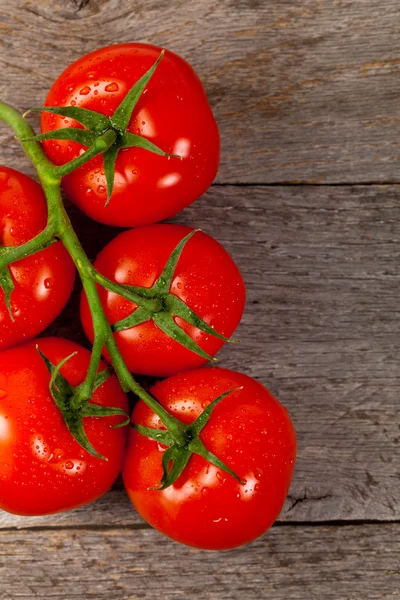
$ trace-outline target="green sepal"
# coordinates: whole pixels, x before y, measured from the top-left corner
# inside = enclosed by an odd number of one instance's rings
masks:
[[[4,267],[4,268],[0,270],[0,286],[3,290],[4,294],[4,301],[10,318],[13,323],[15,320],[12,312],[11,305],[11,295],[15,288],[14,282],[11,275],[10,271],[8,267]]]
[[[180,241],[172,252],[160,276],[151,288],[154,295],[165,295],[169,293],[174,276],[177,264],[185,246],[190,239],[196,232],[200,231],[199,229],[195,229],[188,234]]]
[[[84,146],[88,147],[92,145],[96,138],[98,137],[97,134],[86,129],[70,128],[64,128],[62,129],[54,130],[29,138],[21,140],[23,142],[27,142],[36,141],[40,142],[46,140],[68,140],[77,142]]]
[[[176,158],[181,158],[179,155],[171,154],[165,152],[146,138],[129,132],[125,132],[122,137],[120,141],[120,148],[127,148],[136,147],[144,149],[158,155]]]
[[[104,417],[111,416],[122,415],[126,418],[122,423],[110,427],[115,428],[119,428],[128,425],[130,421],[130,418],[124,410],[116,407],[107,407],[99,405],[92,403],[88,403],[82,406],[81,413],[82,417]]]
[[[171,446],[175,444],[175,440],[168,430],[165,430],[150,428],[140,425],[131,423],[132,427],[139,433],[144,436],[157,442],[167,446]]]
[[[99,133],[102,133],[111,126],[110,119],[103,114],[83,108],[70,106],[64,107],[57,107],[54,106],[50,107],[33,107],[24,113],[24,117],[33,111],[38,112],[45,112],[60,115],[69,118],[71,118],[80,123],[91,130],[95,130]]]
[[[152,318],[153,322],[165,333],[170,337],[179,343],[208,361],[218,362],[216,358],[213,357],[206,352],[181,328],[176,324],[174,319],[169,312],[161,311],[162,312],[155,313]]]
[[[153,65],[134,85],[130,90],[116,110],[110,120],[111,120],[113,126],[122,133],[128,128],[132,113],[146,86],[164,55],[165,51],[162,50],[161,54]]]
[[[114,332],[119,332],[136,326],[140,324],[148,321],[152,319],[152,314],[147,310],[141,307],[136,308],[129,316],[117,322],[111,327]]]
[[[173,294],[169,294],[165,300],[165,307],[172,315],[177,316],[204,332],[226,342],[232,341],[221,334],[214,329],[189,308],[182,300]]]
[[[115,171],[115,164],[120,147],[117,141],[107,151],[103,153],[104,167],[104,171],[106,179],[107,187],[107,196],[105,206],[109,204],[113,190],[114,185]]]
[[[113,368],[109,367],[97,373],[93,384],[93,388],[92,393],[113,375]],[[82,383],[75,387],[74,390],[74,394],[77,395],[80,391],[84,384],[84,382],[82,382]]]
[[[172,446],[163,453],[162,461],[163,475],[160,483],[160,487],[154,489],[161,491],[171,486],[179,477],[185,468],[192,454],[190,450],[176,446]]]
[[[109,460],[107,458],[98,453],[89,440],[83,426],[83,418],[88,417],[101,417],[119,415],[126,415],[126,421],[113,427],[126,426],[129,422],[129,416],[121,409],[114,407],[105,407],[89,402],[84,403],[83,405],[76,408],[72,408],[72,401],[81,386],[73,387],[61,373],[60,371],[64,364],[76,354],[75,352],[65,358],[55,366],[44,354],[37,345],[37,349],[51,375],[49,385],[49,391],[57,407],[60,411],[66,426],[77,443],[90,454],[96,458],[104,460]],[[111,374],[109,368],[97,374],[95,381],[95,389],[104,383]]]
[[[235,392],[239,391],[243,389],[243,387],[237,387],[229,390],[220,395],[207,406],[195,421],[188,426],[188,430],[193,438],[199,435],[202,430],[207,423],[216,405],[220,403],[223,400],[229,395]]]
[[[215,455],[208,450],[204,445],[199,438],[198,438],[191,441],[188,447],[191,452],[199,455],[218,468],[222,470],[236,479],[239,483],[244,484],[245,482],[229,467]]]

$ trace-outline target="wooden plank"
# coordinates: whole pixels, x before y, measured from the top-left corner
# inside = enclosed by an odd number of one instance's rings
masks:
[[[196,598],[196,600],[230,600],[247,598],[261,600],[391,600],[399,599],[400,579],[399,524],[338,527],[276,527],[263,537],[249,546],[222,554],[191,549],[177,544],[152,530],[113,529],[104,531],[76,530],[21,532],[0,532],[0,597],[5,600],[10,598],[35,599],[63,598],[73,600],[94,598],[98,600],[120,600]]]
[[[398,364],[400,343],[399,274],[400,243],[398,224],[400,220],[400,187],[228,187],[218,186],[211,189],[200,202],[185,210],[176,220],[194,226],[199,226],[222,242],[241,268],[248,290],[246,311],[238,332],[242,344],[225,347],[220,356],[222,366],[247,372],[271,389],[289,409],[298,432],[299,452],[294,480],[281,520],[288,521],[315,521],[361,519],[395,520],[400,517],[400,488],[397,467],[399,460],[398,402],[400,379]],[[103,524],[127,524],[139,522],[123,493],[115,489],[109,496],[85,509],[57,517],[33,520],[0,515],[0,526]],[[92,223],[74,210],[73,214],[80,237],[85,240],[90,256],[94,257],[106,239],[110,239],[118,231]],[[65,313],[47,332],[83,341],[83,336],[77,324],[77,293]]]
[[[0,62],[1,68],[0,97],[23,110],[42,103],[53,80],[69,63],[85,53],[107,44],[138,40],[165,46],[179,53],[192,63],[202,78],[221,129],[223,150],[221,167],[218,179],[220,183],[250,182],[257,183],[297,181],[342,182],[398,181],[399,135],[398,77],[400,67],[399,0],[273,0],[201,0],[149,0],[133,3],[129,0],[102,0],[71,1],[27,0],[18,3],[0,0]],[[11,133],[0,130],[1,160],[19,168],[24,164]]]

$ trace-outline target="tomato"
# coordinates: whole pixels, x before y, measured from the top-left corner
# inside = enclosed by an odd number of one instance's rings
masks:
[[[193,422],[212,401],[223,393],[238,387],[243,389],[231,393],[215,407],[208,422],[200,434],[203,444],[246,482],[242,484],[222,470],[217,468],[198,455],[192,455],[187,466],[173,485],[161,491],[155,490],[162,477],[161,459],[166,447],[142,435],[135,430],[131,430],[123,472],[124,484],[134,507],[146,521],[161,532],[179,542],[204,549],[228,549],[247,543],[264,533],[277,518],[283,506],[289,487],[294,467],[296,448],[295,432],[287,411],[260,383],[240,373],[218,368],[207,368],[180,374],[158,383],[152,389],[152,393],[167,410],[186,424]],[[160,419],[141,400],[134,409],[132,419],[134,423],[152,428],[163,428]]]
[[[73,262],[60,241],[35,254],[13,264],[9,268],[15,288],[11,295],[11,306],[14,322],[9,316],[3,291],[0,289],[0,349],[4,349],[34,337],[42,331],[54,320],[64,307],[72,291],[75,273]],[[27,242],[44,229],[47,222],[47,211],[44,196],[40,185],[20,172],[6,167],[0,167],[0,210],[1,244],[5,246],[16,246]]]
[[[153,223],[174,215],[205,192],[215,177],[219,163],[220,142],[218,129],[201,83],[193,69],[182,58],[167,50],[133,112],[128,131],[143,136],[167,153],[177,154],[182,158],[166,158],[138,148],[129,148],[120,152],[117,159],[113,192],[109,204],[105,207],[107,195],[102,156],[98,156],[65,178],[63,185],[68,197],[92,218],[105,224],[128,227]],[[161,48],[143,43],[125,43],[103,48],[84,56],[68,67],[53,84],[45,102],[45,106],[74,106],[92,110],[110,117],[124,98],[129,90],[152,65],[160,55]],[[63,164],[78,156],[83,147],[76,142],[53,140],[44,142],[45,151],[55,164]],[[56,129],[78,126],[74,120],[43,112],[41,124],[43,133]]]
[[[203,232],[196,232],[185,245],[174,274],[170,292],[182,300],[200,317],[217,331],[228,337],[232,335],[240,321],[245,303],[245,288],[240,272],[230,256],[218,242]],[[192,229],[186,226],[161,224],[125,231],[112,240],[99,254],[93,265],[104,275],[115,282],[149,288],[159,278],[170,255],[176,246]],[[208,361],[165,334],[153,321],[149,321],[114,334],[124,360],[132,372],[157,376],[166,376],[202,365]],[[137,305],[99,286],[99,292],[105,313],[110,323],[114,324],[131,314]],[[225,342],[200,330],[177,317],[174,321],[212,357]],[[81,303],[81,316],[84,329],[90,340],[93,341],[93,327],[86,297],[83,293]]]
[[[111,429],[110,426],[121,422],[121,416],[94,418],[84,418],[83,423],[86,434],[97,451],[107,457],[107,461],[93,457],[72,438],[49,391],[50,374],[36,348],[36,340],[20,346],[0,353],[0,508],[11,513],[26,515],[42,515],[67,510],[91,502],[106,492],[120,472],[125,448],[127,428]],[[73,352],[78,352],[62,367],[61,372],[72,385],[77,385],[83,381],[89,365],[90,353],[79,345],[67,340],[58,338],[44,338],[37,341],[41,350],[54,365]],[[101,405],[119,407],[126,411],[128,407],[127,399],[120,387],[116,377],[112,376],[94,392],[92,402]]]

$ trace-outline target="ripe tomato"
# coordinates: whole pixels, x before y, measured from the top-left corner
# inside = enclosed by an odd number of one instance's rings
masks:
[[[0,353],[0,508],[12,513],[24,515],[41,515],[67,510],[91,502],[106,492],[115,480],[121,469],[126,440],[127,428],[111,430],[110,426],[121,422],[121,417],[84,418],[83,423],[87,436],[97,451],[106,457],[107,461],[95,458],[83,449],[71,436],[49,391],[50,374],[36,348],[36,340]],[[62,367],[61,372],[72,385],[77,385],[83,381],[89,364],[90,353],[79,345],[64,339],[56,338],[41,338],[37,342],[42,351],[54,365],[73,352],[78,352]],[[127,399],[120,387],[116,377],[112,376],[94,392],[92,400],[95,404],[119,407],[126,411],[128,407]]]
[[[189,64],[172,52],[167,50],[133,112],[128,130],[132,133],[142,135],[166,152],[179,155],[182,159],[159,156],[143,149],[131,148],[121,151],[117,158],[113,193],[109,205],[105,206],[107,194],[102,156],[98,156],[65,178],[63,184],[68,197],[92,218],[105,224],[128,227],[153,223],[174,215],[202,195],[212,182],[218,169],[220,145],[218,129],[200,80]],[[81,58],[67,68],[53,84],[45,102],[45,106],[76,106],[102,113],[110,117],[131,88],[159,57],[162,48],[142,43],[125,43],[100,49]],[[79,155],[83,147],[75,142],[56,140],[44,142],[44,148],[51,160],[57,164],[64,164]],[[78,126],[75,121],[43,112],[42,119],[42,132],[68,127]]]
[[[0,289],[0,349],[4,349],[36,336],[54,320],[64,307],[72,291],[75,273],[74,265],[63,245],[59,242],[31,256],[12,264],[9,268],[15,288],[11,295],[11,305],[14,322],[10,318],[6,305],[3,291]],[[6,167],[0,167],[0,210],[1,242],[2,246],[16,246],[27,242],[44,229],[47,221],[47,214],[44,196],[40,185],[20,172]]]
[[[170,292],[182,300],[200,317],[217,331],[228,337],[232,335],[240,321],[245,303],[245,288],[240,272],[230,256],[218,242],[203,232],[196,232],[185,245],[174,274]],[[108,278],[119,283],[149,288],[156,282],[175,247],[192,229],[186,226],[161,224],[129,230],[120,234],[101,251],[93,265]],[[202,365],[208,361],[171,338],[151,320],[114,334],[125,361],[131,372],[157,376],[166,376]],[[112,325],[130,315],[137,306],[131,302],[99,286],[99,292],[106,316]],[[204,332],[176,317],[175,322],[212,357],[225,342]],[[83,293],[81,301],[81,317],[84,329],[90,340],[93,341],[93,328],[86,297]]]
[[[162,457],[165,447],[131,429],[123,473],[124,483],[132,503],[143,518],[155,528],[177,541],[193,546],[208,549],[228,549],[247,543],[264,533],[279,515],[289,488],[294,466],[296,447],[295,433],[287,411],[260,383],[240,373],[218,368],[207,368],[180,374],[158,383],[152,388],[152,393],[167,410],[186,424],[193,422],[208,404],[223,393],[238,387],[244,388],[230,394],[215,407],[207,424],[199,436],[204,445],[244,480],[243,484],[197,455],[192,455],[187,466],[174,484],[162,491],[156,490],[162,476]],[[161,421],[141,400],[135,408],[132,417],[134,423],[153,428],[163,428]]]

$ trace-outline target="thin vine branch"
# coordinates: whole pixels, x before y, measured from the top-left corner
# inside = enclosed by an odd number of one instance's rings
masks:
[[[113,336],[112,329],[105,316],[98,293],[95,275],[96,271],[90,262],[73,228],[62,201],[60,190],[61,180],[57,167],[50,162],[39,143],[35,141],[22,141],[35,136],[33,129],[15,109],[4,103],[0,103],[0,119],[12,128],[35,167],[45,195],[48,212],[48,224],[40,234],[22,246],[14,247],[6,254],[0,257],[0,267],[7,266],[12,262],[39,251],[43,245],[55,237],[61,240],[71,257],[79,273],[88,301],[93,320],[99,333],[87,376],[79,394],[80,402],[93,387],[94,378],[97,372],[100,341],[102,349],[104,341],[116,374],[126,392],[131,391],[144,401],[160,418],[166,427],[183,443],[183,432],[180,422],[169,413],[149,394],[137,383],[127,368]],[[115,140],[114,136],[103,135],[103,140],[111,145]],[[87,152],[79,158],[89,160]],[[100,152],[106,149],[103,143]]]

